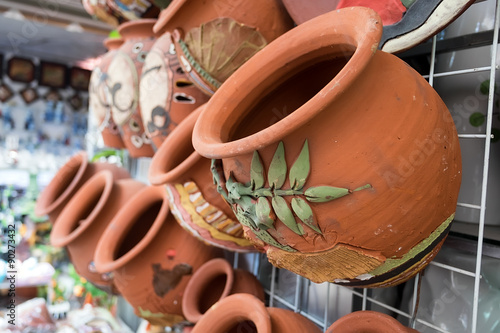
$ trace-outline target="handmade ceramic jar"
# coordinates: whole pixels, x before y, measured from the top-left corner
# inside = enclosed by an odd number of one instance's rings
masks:
[[[372,9],[358,7],[334,11],[305,22],[268,45],[237,71],[210,100],[197,120],[193,133],[193,145],[200,154],[213,159],[212,170],[219,191],[230,204],[252,242],[265,250],[271,262],[318,283],[328,281],[350,286],[386,286],[398,284],[408,279],[428,264],[438,251],[447,234],[454,216],[461,179],[461,161],[459,141],[452,119],[445,105],[425,79],[397,57],[376,49],[383,29],[378,16]]]
[[[55,223],[60,213],[72,197],[88,179],[101,170],[107,170],[111,171],[116,179],[130,178],[130,174],[124,169],[113,164],[100,162],[94,163],[89,162],[86,153],[82,152],[75,155],[65,164],[60,168],[51,181],[38,197],[35,208],[35,214],[39,216],[48,215],[50,222]]]
[[[203,157],[194,151],[191,143],[192,131],[195,123],[204,106],[201,106],[187,117],[167,138],[156,153],[151,162],[149,172],[149,181],[155,185],[166,185],[170,202],[171,211],[181,226],[208,244],[232,251],[241,252],[256,251],[249,241],[244,238],[242,225],[238,221],[231,209],[219,194],[213,182],[210,170],[210,160]]]
[[[189,80],[179,63],[170,33],[165,33],[155,42],[144,63],[140,83],[140,105],[143,125],[147,134],[150,138],[155,146],[159,148],[161,144],[183,119],[199,106],[205,103],[210,98]]]
[[[99,287],[111,291],[115,291],[112,276],[106,272],[103,274],[97,273],[94,263],[94,255],[97,244],[107,226],[120,209],[126,204],[130,198],[146,185],[133,179],[115,180],[112,173],[106,169],[95,174],[80,188],[63,209],[56,222],[51,232],[50,238],[52,246],[65,247],[78,274]]]
[[[326,333],[357,333],[361,332],[372,333],[419,333],[415,330],[404,326],[392,317],[385,314],[374,311],[358,311],[347,315],[334,322],[327,330]]]
[[[99,272],[113,272],[115,285],[120,293],[134,308],[137,315],[149,321],[152,325],[165,326],[172,326],[185,320],[182,314],[182,306],[184,290],[191,277],[204,262],[221,255],[221,251],[203,244],[181,228],[169,212],[168,199],[164,188],[148,186],[137,193],[120,211],[113,219],[102,236],[96,250],[95,263]]]
[[[221,258],[217,258],[209,261],[199,268],[197,272],[193,275],[186,288],[182,307],[184,316],[192,323],[197,323],[208,309],[221,300],[230,295],[240,293],[245,293],[254,295],[264,303],[264,293],[263,288],[255,276],[249,272],[241,269],[233,269],[227,261]]]
[[[104,41],[104,44],[108,50],[106,54],[102,56],[101,61],[93,70],[90,78],[89,87],[89,102],[90,108],[102,137],[104,144],[109,147],[120,149],[125,148],[124,144],[117,126],[111,116],[111,112],[107,92],[107,70],[111,61],[115,54],[117,49],[123,44],[123,38],[109,38]]]
[[[214,333],[235,332],[283,333],[288,332],[298,332],[319,333],[321,331],[313,322],[301,315],[292,311],[273,307],[266,308],[263,302],[253,295],[240,293],[228,296],[209,309],[206,313],[194,327],[191,333],[196,333],[209,332]]]
[[[139,103],[139,79],[141,75],[142,66],[146,57],[154,42],[155,38],[152,28],[156,21],[153,19],[142,19],[121,24],[118,30],[124,40],[124,44],[117,50],[108,68],[108,89],[110,96],[112,117],[116,123],[120,128],[124,143],[131,157],[149,157],[153,156],[154,152],[149,139],[146,135],[142,124],[141,113]]]

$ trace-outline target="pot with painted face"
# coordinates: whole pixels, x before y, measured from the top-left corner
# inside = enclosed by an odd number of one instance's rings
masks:
[[[425,79],[396,56],[377,50],[382,31],[380,19],[372,9],[359,7],[338,10],[311,19],[275,40],[232,75],[209,101],[197,121],[193,133],[193,145],[200,154],[213,160],[212,169],[219,191],[229,203],[253,243],[265,250],[271,262],[318,283],[328,281],[350,286],[379,287],[394,285],[409,279],[430,262],[442,245],[454,216],[461,179],[461,161],[459,141],[453,121],[445,105]]]
[[[344,316],[335,322],[327,329],[326,333],[356,333],[360,332],[373,333],[419,333],[415,330],[404,326],[391,316],[374,311],[357,311]]]

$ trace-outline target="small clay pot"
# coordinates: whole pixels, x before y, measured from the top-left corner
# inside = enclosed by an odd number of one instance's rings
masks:
[[[179,223],[196,237],[211,245],[231,251],[243,252],[256,251],[248,240],[244,238],[242,227],[235,217],[231,209],[219,194],[213,182],[210,170],[210,160],[203,157],[196,152],[192,146],[191,140],[193,127],[203,108],[203,105],[187,117],[168,137],[163,143],[151,161],[149,172],[149,181],[155,185],[166,185],[169,195],[171,211]]]
[[[385,314],[374,311],[358,311],[344,316],[335,322],[327,329],[326,333],[361,333],[359,332],[368,333],[418,333],[418,331],[404,326],[392,317]]]
[[[91,177],[74,195],[61,212],[51,232],[50,238],[52,246],[65,247],[78,274],[102,289],[114,291],[112,276],[108,274],[98,274],[93,263],[96,246],[108,224],[121,208],[127,203],[130,198],[147,185],[132,179],[115,180],[112,173],[107,170],[103,170]]]
[[[292,311],[278,308],[266,308],[263,302],[254,296],[249,294],[233,294],[220,301],[214,306],[207,311],[194,327],[191,333],[202,333],[209,332],[213,333],[238,332],[278,333],[299,332],[318,333],[322,331],[312,322],[303,316]]]
[[[146,58],[143,66],[140,84],[140,105],[143,125],[147,134],[151,139],[154,145],[159,148],[164,140],[176,127],[182,120],[198,107],[208,101],[209,97],[202,92],[199,88],[190,81],[180,65],[170,33],[164,33],[154,44]]]
[[[240,269],[233,269],[227,261],[221,258],[217,258],[209,261],[202,266],[198,270],[193,276],[186,287],[183,304],[183,312],[186,319],[193,323],[197,323],[208,309],[221,300],[230,295],[240,293],[245,293],[254,295],[264,303],[264,291],[261,284],[254,275],[247,271]]]
[[[185,320],[182,314],[182,305],[184,291],[193,273],[197,271],[200,266],[209,260],[222,255],[221,251],[203,244],[181,228],[169,212],[168,199],[164,188],[148,186],[137,193],[120,211],[113,219],[102,236],[96,250],[95,259],[96,268],[100,272],[113,272],[115,285],[123,297],[134,307],[136,315],[149,321],[152,325],[165,326],[172,326]]]
[[[82,152],[75,155],[64,165],[60,168],[51,181],[38,197],[35,208],[35,214],[39,216],[48,215],[50,222],[55,223],[59,214],[71,198],[86,181],[99,171],[104,170],[108,170],[112,172],[115,179],[119,179],[130,178],[130,174],[125,169],[109,163],[89,163],[86,153]]]
[[[142,123],[141,112],[139,104],[139,80],[141,76],[142,67],[146,57],[155,41],[155,36],[151,29],[157,20],[152,19],[142,19],[121,24],[118,30],[124,40],[124,44],[117,50],[108,68],[108,87],[109,99],[111,102],[111,111],[113,119],[120,128],[125,147],[127,148],[131,157],[150,157],[154,155],[154,151],[149,138],[145,134],[144,127]]]
[[[89,89],[89,104],[97,124],[105,145],[112,148],[123,149],[125,147],[118,128],[111,116],[111,112],[106,90],[107,88],[107,70],[111,61],[115,54],[117,49],[123,44],[123,38],[109,38],[104,41],[104,44],[108,50],[106,54],[102,56],[101,61],[93,70],[90,78]]]

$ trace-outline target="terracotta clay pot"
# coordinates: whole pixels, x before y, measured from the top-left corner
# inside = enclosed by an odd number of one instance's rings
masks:
[[[262,286],[255,276],[249,272],[241,269],[233,269],[227,261],[221,258],[217,258],[209,261],[202,266],[198,270],[193,276],[186,287],[183,304],[183,312],[186,319],[193,323],[197,323],[208,309],[221,300],[230,295],[240,293],[245,293],[254,295],[264,303],[264,292]]]
[[[271,43],[237,71],[211,99],[197,121],[193,133],[194,148],[205,157],[215,159],[212,170],[219,190],[230,204],[254,244],[265,249],[269,260],[276,266],[285,268],[318,283],[328,281],[351,286],[388,286],[404,282],[427,265],[439,249],[453,220],[461,179],[461,161],[459,141],[453,121],[445,105],[425,79],[397,57],[376,49],[383,29],[378,16],[372,9],[357,7],[330,12],[306,22]]]
[[[165,184],[169,195],[171,211],[182,227],[189,231],[196,237],[211,245],[232,251],[241,252],[256,251],[249,241],[243,237],[243,229],[231,209],[219,194],[214,184],[210,170],[210,160],[203,157],[193,150],[191,140],[193,127],[204,106],[201,106],[187,117],[168,137],[163,143],[151,161],[149,172],[149,179],[152,184],[157,185]]]
[[[143,125],[147,134],[151,139],[154,145],[158,148],[165,139],[176,127],[183,119],[199,106],[205,103],[209,98],[196,86],[189,80],[179,63],[170,33],[164,33],[155,43],[151,49],[145,60],[142,71],[142,76],[140,82],[140,105]]]
[[[97,124],[105,145],[112,148],[123,149],[125,147],[118,128],[111,116],[111,112],[106,90],[107,88],[107,69],[117,50],[123,43],[123,38],[109,38],[104,41],[104,43],[109,52],[102,56],[101,61],[93,70],[90,78],[89,89],[89,102],[92,112]]]
[[[147,185],[132,179],[115,180],[111,171],[103,170],[91,177],[76,193],[61,212],[51,232],[50,238],[52,246],[65,247],[78,274],[102,289],[114,291],[113,282],[111,275],[97,273],[93,260],[97,244],[110,221],[135,193]]]
[[[92,163],[88,161],[86,153],[82,152],[75,155],[64,165],[60,168],[51,181],[38,197],[35,208],[35,214],[39,216],[48,215],[50,222],[55,223],[61,211],[72,197],[86,181],[99,171],[103,170],[107,170],[111,171],[116,179],[130,178],[130,174],[125,169],[109,163]]]
[[[124,44],[118,49],[108,68],[108,89],[110,96],[112,117],[121,130],[124,143],[131,157],[150,157],[154,155],[154,151],[149,139],[146,135],[142,123],[140,106],[139,105],[139,81],[144,61],[155,40],[155,36],[151,29],[157,20],[151,19],[142,19],[121,24],[118,30],[124,40]]]
[[[418,331],[404,326],[395,319],[385,314],[373,311],[357,311],[342,317],[333,324],[327,329],[326,333],[357,333],[361,332],[368,333],[418,333]]]
[[[136,194],[120,211],[113,219],[101,238],[96,250],[95,260],[96,268],[101,272],[113,272],[115,285],[121,294],[134,308],[137,315],[149,321],[152,325],[169,326],[182,322],[184,318],[182,312],[183,293],[191,277],[203,263],[221,255],[221,251],[203,244],[181,228],[169,212],[168,199],[164,188],[149,186]]]
[[[217,305],[209,309],[206,313],[194,327],[191,333],[200,333],[205,332],[218,333],[229,332],[233,333],[240,332],[277,333],[296,332],[318,333],[322,331],[312,322],[303,316],[292,311],[278,308],[266,308],[263,302],[254,296],[249,294],[235,294],[227,297],[217,303]]]
[[[122,17],[127,20],[133,21],[134,20],[138,20],[142,18],[156,18],[160,12],[160,10],[154,3],[154,1],[144,0],[106,0],[106,2],[111,9],[116,12]]]

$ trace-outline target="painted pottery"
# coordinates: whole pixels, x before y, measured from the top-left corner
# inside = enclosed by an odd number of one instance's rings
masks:
[[[105,145],[109,147],[121,149],[125,147],[118,128],[111,116],[111,112],[106,89],[108,89],[107,82],[107,70],[111,61],[115,54],[117,49],[123,44],[123,38],[109,38],[104,41],[104,43],[109,52],[102,56],[101,61],[93,70],[90,78],[89,89],[89,104],[91,108],[93,116],[96,121]]]
[[[122,17],[127,20],[133,21],[134,20],[138,20],[142,18],[156,18],[161,10],[154,4],[154,1],[144,0],[106,0],[106,2],[110,8],[116,12]]]
[[[61,167],[50,182],[38,197],[35,208],[35,214],[39,216],[48,215],[50,221],[54,223],[62,210],[73,196],[85,182],[98,172],[102,170],[110,170],[114,175],[115,179],[129,178],[130,174],[124,169],[109,163],[89,163],[86,153],[82,152],[73,156],[66,164]]]
[[[357,311],[343,317],[338,320],[327,329],[326,333],[357,333],[361,332],[370,333],[418,333],[418,331],[404,326],[392,317],[385,314],[373,311]]]
[[[197,120],[193,133],[193,145],[200,154],[213,159],[212,169],[219,191],[230,204],[252,242],[265,250],[271,262],[318,283],[328,281],[351,286],[388,286],[404,282],[427,265],[439,249],[453,220],[461,178],[461,160],[459,142],[452,118],[439,96],[421,76],[397,57],[381,51],[376,51],[382,28],[378,15],[371,9],[359,7],[330,12],[302,24],[270,44],[237,71],[210,100]]]
[[[83,6],[87,13],[93,17],[112,26],[117,27],[122,21],[123,23],[123,18],[115,11],[108,5],[107,0],[82,0]]]
[[[170,33],[165,33],[155,42],[144,63],[140,83],[140,105],[143,125],[147,134],[151,139],[154,145],[158,148],[172,130],[189,114],[199,106],[208,101],[208,97],[196,86],[189,80],[179,63]]]
[[[143,20],[132,21],[121,25],[118,30],[125,42],[117,51],[108,68],[108,87],[111,103],[111,111],[113,119],[120,128],[125,146],[129,152],[131,157],[153,157],[154,151],[149,139],[144,132],[144,127],[142,123],[140,106],[139,105],[139,81],[144,61],[155,40],[152,28],[156,21],[153,19],[141,19]]]
[[[221,251],[203,244],[181,228],[169,212],[167,195],[163,187],[155,187],[149,186],[136,194],[120,211],[113,219],[101,238],[96,250],[95,263],[99,272],[113,272],[115,285],[121,294],[134,308],[137,315],[149,321],[152,325],[171,326],[183,321],[182,306],[184,291],[193,273],[197,271],[200,266],[207,261],[221,255]]]
[[[187,117],[168,137],[164,142],[153,158],[149,170],[149,179],[152,184],[157,185],[165,184],[169,195],[171,211],[181,226],[208,244],[232,251],[241,252],[256,251],[250,242],[244,238],[242,225],[238,222],[232,210],[217,192],[210,169],[210,160],[203,157],[193,150],[191,140],[193,127],[204,106],[201,106]]]
[[[290,332],[298,332],[319,333],[321,331],[313,322],[301,315],[292,311],[273,307],[266,308],[263,302],[254,296],[249,294],[240,293],[228,296],[220,301],[214,306],[210,308],[194,327],[191,333],[196,333],[209,332],[213,333],[234,332],[281,333]]]
[[[264,303],[264,292],[260,283],[254,275],[247,271],[240,269],[233,269],[225,259],[217,258],[206,262],[193,276],[186,287],[183,304],[183,313],[187,320],[193,323],[197,323],[208,309],[219,301],[232,294],[242,293],[246,293],[254,295]]]
[[[51,232],[50,238],[52,246],[66,247],[68,253],[77,273],[100,288],[114,291],[112,276],[106,272],[103,274],[97,273],[93,260],[96,246],[108,224],[117,213],[136,192],[147,185],[132,179],[115,180],[112,173],[107,170],[103,170],[91,177],[76,193],[67,204],[59,216]]]
[[[161,14],[154,28],[156,32],[173,32],[177,51],[181,65],[194,83],[200,87],[204,92],[210,95],[242,64],[271,41],[293,27],[293,23],[280,2],[276,0],[238,1],[217,0],[208,2],[203,0],[174,0]]]

